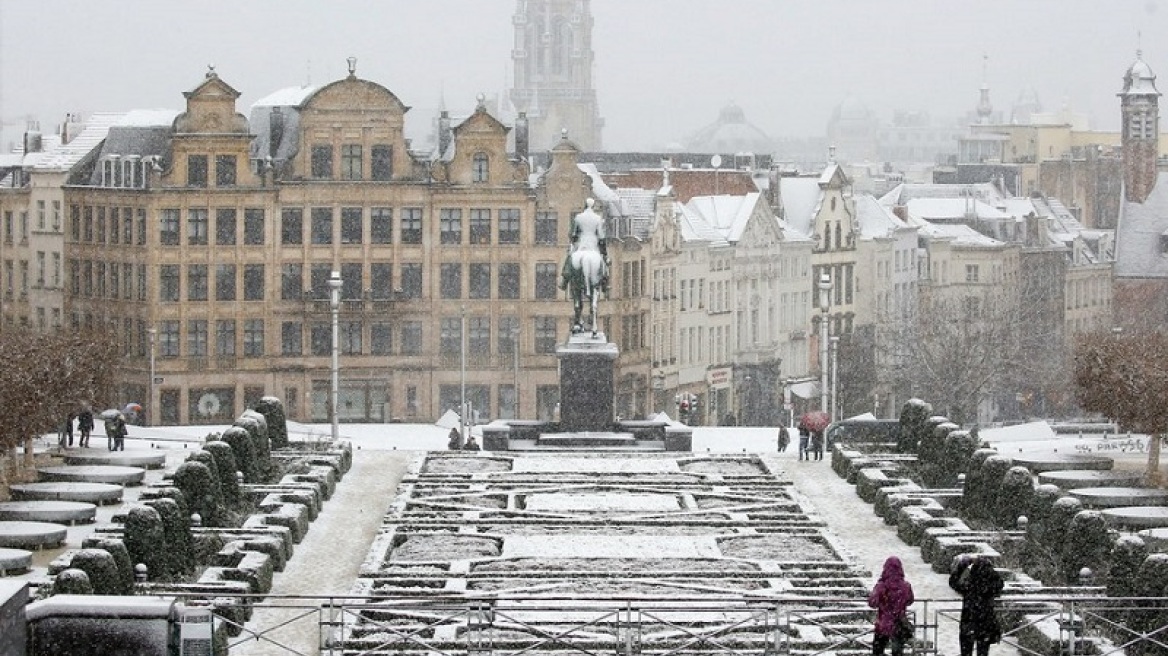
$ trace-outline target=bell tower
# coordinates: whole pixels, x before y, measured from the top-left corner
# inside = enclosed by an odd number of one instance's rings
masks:
[[[1142,53],[1137,50],[1137,59],[1125,73],[1123,90],[1118,94],[1121,100],[1122,124],[1121,134],[1123,157],[1125,200],[1142,204],[1155,185],[1157,174],[1158,140],[1158,98],[1161,94],[1155,87],[1156,76],[1142,58]]]
[[[593,52],[591,42],[593,22],[589,0],[518,0],[513,20],[514,30],[512,102],[517,111],[525,112],[529,125],[529,142],[532,150],[548,150],[560,141],[562,129],[582,151],[598,151],[602,148],[601,132],[604,120],[599,115],[595,90],[592,83]]]

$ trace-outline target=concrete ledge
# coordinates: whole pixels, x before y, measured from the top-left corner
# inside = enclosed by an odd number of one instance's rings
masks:
[[[13,574],[20,574],[26,572],[31,568],[32,556],[32,552],[22,549],[4,548],[0,548],[0,576],[7,576]]]
[[[89,523],[94,521],[96,513],[96,506],[92,503],[65,501],[36,500],[32,501],[17,501],[0,503],[0,521],[26,521],[58,523],[71,525],[77,523]]]

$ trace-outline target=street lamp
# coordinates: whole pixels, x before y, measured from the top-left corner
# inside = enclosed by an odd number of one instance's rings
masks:
[[[828,335],[829,331],[828,322],[828,314],[830,307],[830,292],[832,288],[832,281],[830,275],[826,272],[822,273],[818,282],[819,296],[819,304],[821,312],[820,336],[820,410],[825,413],[828,411]]]
[[[466,395],[466,352],[467,348],[466,323],[466,306],[462,304],[460,319],[460,409],[459,413],[460,431],[460,446],[466,443],[467,435],[468,417]]]
[[[330,292],[330,298],[332,326],[331,361],[331,386],[330,390],[331,398],[330,406],[331,436],[334,441],[339,439],[338,413],[339,395],[339,333],[338,318],[342,281],[340,273],[334,269],[328,281]]]
[[[154,414],[157,404],[155,396],[156,374],[156,351],[155,347],[156,339],[156,328],[148,328],[150,353],[149,352],[150,361],[150,375],[149,396],[147,408],[151,419],[149,423],[153,425]]]
[[[838,398],[838,363],[839,335],[834,335],[830,337],[831,355],[831,417],[832,421],[838,420],[839,407]]]
[[[513,327],[512,331],[514,354],[513,370],[514,376],[514,407],[513,414],[515,419],[520,419],[520,380],[519,376],[520,370],[520,328],[517,320]]]

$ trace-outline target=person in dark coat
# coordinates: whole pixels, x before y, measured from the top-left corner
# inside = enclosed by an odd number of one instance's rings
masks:
[[[128,433],[124,417],[121,413],[119,413],[105,422],[105,429],[107,436],[107,445],[110,451],[125,450],[124,445],[124,439]]]
[[[462,443],[461,434],[457,428],[452,428],[448,437],[448,450],[460,450],[462,447]]]
[[[964,554],[958,557],[949,578],[950,587],[963,596],[959,628],[960,656],[972,656],[975,646],[978,656],[988,656],[990,645],[999,642],[1001,638],[1001,629],[995,609],[995,598],[1000,595],[1005,583],[987,557]]]
[[[94,419],[92,411],[87,407],[79,412],[77,418],[77,426],[79,433],[79,446],[85,448],[89,447],[89,439],[94,426]]]
[[[823,459],[824,449],[824,434],[822,430],[810,431],[810,452],[808,458],[811,459],[811,455],[814,455],[815,460],[820,461]]]
[[[480,451],[480,446],[475,439],[473,435],[470,436],[468,436],[467,440],[463,447],[463,450],[470,451]]]
[[[69,412],[66,419],[61,428],[59,434],[59,445],[62,447],[69,446],[69,447],[73,446],[74,439],[73,432],[73,424],[75,417],[75,413]]]
[[[778,451],[784,453],[789,444],[790,438],[787,428],[780,426],[778,436]]]
[[[799,434],[798,451],[799,449],[799,460],[810,459],[809,448],[810,432],[805,426],[800,426],[798,430]]]
[[[877,610],[872,647],[874,656],[882,656],[887,645],[891,644],[891,652],[893,656],[902,656],[905,644],[911,636],[901,635],[898,629],[899,620],[906,615],[907,607],[915,601],[912,585],[905,578],[901,560],[895,556],[891,556],[886,559],[881,576],[868,597],[868,605]]]

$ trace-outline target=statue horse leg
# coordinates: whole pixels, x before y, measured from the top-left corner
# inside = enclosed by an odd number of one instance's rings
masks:
[[[590,321],[592,334],[593,338],[598,336],[598,319],[597,315],[598,307],[598,300],[600,291],[599,286],[590,282],[589,287],[590,311]]]

